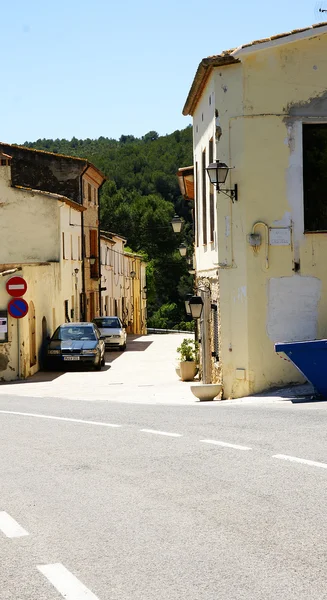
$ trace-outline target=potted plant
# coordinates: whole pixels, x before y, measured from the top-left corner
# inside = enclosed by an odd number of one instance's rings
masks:
[[[191,338],[184,338],[181,344],[177,349],[177,351],[179,354],[179,361],[180,377],[182,381],[192,381],[196,375],[198,362],[197,358],[198,354],[198,342]]]

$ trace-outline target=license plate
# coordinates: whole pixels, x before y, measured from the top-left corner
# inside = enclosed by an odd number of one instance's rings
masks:
[[[79,361],[80,359],[80,357],[78,356],[64,356],[64,361]]]
[[[105,341],[106,341],[110,342],[111,340],[111,336],[107,337],[106,336]]]

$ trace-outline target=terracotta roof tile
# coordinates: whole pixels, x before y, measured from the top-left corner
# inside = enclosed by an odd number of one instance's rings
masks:
[[[273,35],[273,36],[256,40],[242,45],[240,47],[224,51],[220,54],[207,57],[203,59],[199,65],[186,101],[182,112],[185,115],[193,115],[195,108],[213,68],[218,67],[235,64],[240,62],[240,60],[231,55],[235,51],[280,39],[308,31],[327,26],[327,22],[321,22],[305,28],[295,29],[288,32]]]

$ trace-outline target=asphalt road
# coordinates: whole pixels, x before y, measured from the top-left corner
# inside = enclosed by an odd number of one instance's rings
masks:
[[[2,394],[0,400],[0,544],[1,600],[154,600],[261,600],[326,599],[326,511],[327,449],[326,444],[327,406],[323,403],[200,404],[192,406],[163,406],[10,396]]]

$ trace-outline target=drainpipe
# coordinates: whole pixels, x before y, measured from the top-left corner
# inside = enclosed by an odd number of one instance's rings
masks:
[[[101,316],[102,312],[102,300],[101,279],[101,250],[100,229],[100,186],[98,189],[98,268],[99,284],[98,288],[99,304],[99,314],[96,316]]]
[[[100,229],[100,205],[101,189],[104,183],[104,180],[99,187],[98,190],[98,247],[99,265],[98,269],[99,277],[99,316],[101,316],[102,310],[102,300],[101,279],[101,250]]]
[[[81,213],[81,249],[82,257],[81,255],[82,261],[82,287],[83,309],[83,313],[80,317],[81,321],[86,321],[86,299],[85,276],[85,246],[84,223],[84,210]],[[83,208],[83,176],[86,171],[88,167],[86,167],[83,171],[80,177],[80,203]]]

